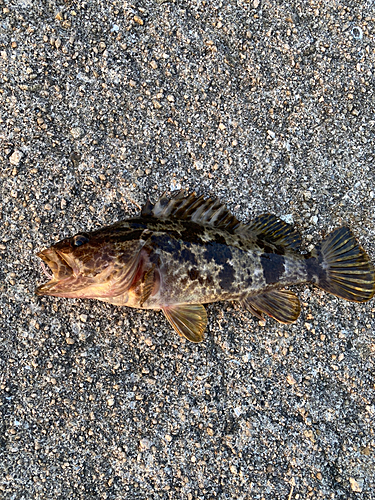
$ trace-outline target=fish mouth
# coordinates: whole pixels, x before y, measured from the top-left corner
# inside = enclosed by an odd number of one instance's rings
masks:
[[[36,292],[37,295],[52,295],[55,286],[73,277],[76,277],[76,273],[62,253],[55,249],[49,248],[36,254],[42,261],[42,267],[43,271],[50,280],[46,283],[37,287]],[[46,264],[53,275],[50,275],[45,265]]]

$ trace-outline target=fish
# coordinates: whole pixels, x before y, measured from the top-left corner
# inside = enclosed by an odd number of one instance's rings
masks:
[[[175,331],[191,342],[202,342],[207,324],[207,314],[204,304],[222,301],[235,301],[262,321],[267,315],[284,324],[295,322],[300,314],[300,301],[290,286],[311,283],[325,291],[349,301],[364,302],[371,299],[375,292],[375,269],[368,255],[361,247],[349,227],[343,226],[330,233],[308,253],[301,251],[302,239],[297,230],[291,225],[271,214],[261,214],[248,223],[241,222],[217,199],[182,190],[168,196],[164,193],[154,205],[147,199],[139,215],[90,232],[81,232],[65,239],[38,253],[50,281],[36,288],[36,295],[43,296],[95,299],[119,306],[126,306],[134,308],[161,310]],[[52,274],[47,273],[45,263]]]

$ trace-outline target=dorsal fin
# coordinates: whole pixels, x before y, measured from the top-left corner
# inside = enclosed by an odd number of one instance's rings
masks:
[[[197,196],[195,192],[189,194],[184,190],[180,190],[168,198],[165,193],[153,206],[148,199],[142,210],[142,216],[148,216],[163,219],[170,218],[184,220],[189,220],[201,224],[210,225],[231,232],[238,232],[244,225],[233,215],[229,211],[222,203],[217,200],[209,198],[205,200],[204,195]]]
[[[152,211],[154,207],[154,206],[150,201],[148,198],[143,206],[142,205],[141,212],[141,216],[144,217],[150,216],[152,215]]]
[[[246,226],[246,230],[251,232],[255,236],[262,240],[272,244],[279,245],[285,248],[289,248],[295,251],[299,250],[302,242],[301,237],[297,230],[289,224],[279,219],[275,216],[270,214],[263,214],[257,217]]]

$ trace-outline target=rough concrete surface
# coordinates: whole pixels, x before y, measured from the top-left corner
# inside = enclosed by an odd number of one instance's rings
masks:
[[[75,232],[97,228],[136,213],[143,202],[182,187],[217,196],[243,221],[269,211],[296,225],[303,235],[306,251],[332,229],[348,223],[368,252],[375,259],[374,139],[375,9],[374,1],[180,0],[107,1],[41,0],[0,0],[0,355],[0,497],[6,499],[375,499],[375,451],[374,300],[364,305],[345,302],[310,286],[295,287],[302,301],[302,314],[296,323],[287,327],[269,319],[264,325],[237,305],[222,303],[207,306],[209,321],[205,342],[195,346],[177,337],[161,313],[130,310],[94,301],[36,297],[34,288],[45,281],[36,252]]]

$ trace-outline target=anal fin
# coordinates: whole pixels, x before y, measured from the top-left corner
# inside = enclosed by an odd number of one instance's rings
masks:
[[[177,304],[161,308],[165,315],[171,325],[177,333],[192,342],[197,343],[202,341],[204,337],[203,336],[207,323],[207,314],[203,305],[197,304]]]
[[[273,290],[261,294],[250,296],[242,300],[242,304],[253,314],[262,320],[262,312],[282,323],[292,323],[298,319],[300,312],[300,302],[296,294],[288,290]]]

